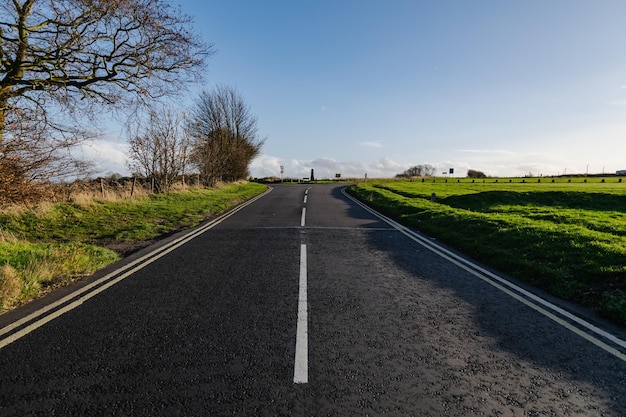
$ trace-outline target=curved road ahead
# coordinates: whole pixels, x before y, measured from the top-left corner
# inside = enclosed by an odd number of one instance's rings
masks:
[[[143,251],[80,284],[63,289],[0,318],[0,416],[362,416],[366,415],[419,416],[615,416],[626,415],[626,348],[624,328],[600,329],[599,322],[584,321],[437,247],[429,240],[381,219],[344,195],[339,185],[283,185],[229,215],[186,234],[180,234]]]

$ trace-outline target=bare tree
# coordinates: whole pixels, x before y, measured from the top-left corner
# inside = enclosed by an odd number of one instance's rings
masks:
[[[233,87],[219,86],[212,92],[202,92],[196,103],[190,128],[194,140],[192,160],[197,167],[206,185],[211,185],[218,181],[231,181],[244,179],[249,175],[248,167],[253,158],[257,156],[262,148],[265,139],[259,139],[257,133],[257,119],[250,112],[249,107],[238,92]]]
[[[429,164],[425,164],[423,167],[424,172],[424,176],[433,176],[435,172],[435,167]]]
[[[139,127],[129,141],[129,156],[132,162],[128,165],[131,170],[142,172],[148,178],[154,179],[156,191],[163,192],[168,191],[178,178],[186,173],[191,149],[191,141],[185,128],[187,124],[185,114],[164,105],[161,109],[151,109],[147,122]]]
[[[76,144],[91,137],[89,132],[73,129],[58,129],[53,135],[46,128],[45,123],[37,122],[39,118],[28,109],[14,113],[16,117],[11,122],[11,134],[6,137],[3,145],[0,149],[0,204],[20,202],[35,202],[48,196],[50,189],[47,183],[52,180],[63,180],[70,177],[75,178],[78,173],[88,175],[91,164],[76,157],[72,153]]]
[[[470,178],[486,178],[487,176],[484,172],[476,170],[470,169],[468,169],[467,177]]]
[[[406,170],[402,173],[395,176],[398,177],[421,177],[425,176],[427,177],[433,175],[435,171],[435,167],[429,164],[424,165],[420,164]]]
[[[82,114],[91,115],[95,105],[103,104],[110,108],[123,108],[131,104],[179,91],[185,82],[198,79],[206,57],[213,53],[212,47],[199,40],[191,31],[191,18],[162,0],[3,0],[0,5],[0,150],[3,145],[3,138],[19,111],[30,111],[37,123],[47,123],[50,119],[49,108],[55,106],[69,115],[80,110]]]
[[[199,40],[191,31],[191,18],[174,9],[164,0],[2,0],[0,4],[0,174],[4,196],[22,196],[38,181],[84,172],[86,165],[72,156],[71,149],[94,134],[80,128],[82,122],[95,122],[96,108],[108,110],[125,109],[179,91],[186,82],[199,79],[206,58],[213,53],[212,47]]]

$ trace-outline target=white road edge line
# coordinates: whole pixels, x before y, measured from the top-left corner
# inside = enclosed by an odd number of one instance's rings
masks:
[[[294,384],[304,384],[308,383],[308,312],[307,289],[307,257],[306,244],[302,243],[300,247],[300,265],[299,288],[298,311],[296,337],[294,369],[294,375],[293,380]]]
[[[467,271],[477,277],[537,311],[554,321],[609,353],[626,362],[626,355],[603,341],[573,325],[538,305],[539,304],[591,331],[597,335],[602,337],[626,349],[626,342],[611,334],[522,288],[499,276],[459,256],[439,245],[420,236],[408,228],[385,216],[372,209],[347,193],[343,187],[342,193],[350,199],[368,211],[381,219],[417,243]]]
[[[79,306],[87,300],[102,292],[115,284],[162,257],[216,226],[245,207],[271,192],[273,188],[269,187],[267,191],[255,197],[204,225],[137,259],[112,272],[88,285],[40,309],[5,327],[0,330],[0,336],[8,333],[59,307],[59,309],[37,320],[20,330],[0,340],[0,349],[17,340],[65,313]],[[85,293],[86,294],[75,300],[74,299]]]

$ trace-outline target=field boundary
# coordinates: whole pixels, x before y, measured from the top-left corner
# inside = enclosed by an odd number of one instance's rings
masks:
[[[518,286],[506,279],[492,272],[430,240],[422,236],[418,233],[373,209],[346,192],[347,187],[343,187],[341,193],[366,210],[379,218],[417,243],[458,266],[480,279],[530,307],[564,327],[589,341],[609,353],[626,362],[626,341],[602,329],[550,302]]]

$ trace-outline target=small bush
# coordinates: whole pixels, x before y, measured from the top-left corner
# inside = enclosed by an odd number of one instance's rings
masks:
[[[623,291],[617,290],[613,292],[604,292],[602,295],[599,310],[600,314],[620,324],[626,324],[626,295]]]

